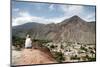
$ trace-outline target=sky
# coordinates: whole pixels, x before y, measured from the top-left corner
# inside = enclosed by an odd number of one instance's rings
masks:
[[[95,21],[95,6],[83,5],[76,5],[66,4],[62,4],[46,3],[42,3],[30,2],[26,2],[12,1],[12,26],[15,26],[31,22],[35,22],[47,24],[52,23],[58,23],[64,20],[65,19],[69,18],[75,15],[79,16],[80,17],[86,21]]]

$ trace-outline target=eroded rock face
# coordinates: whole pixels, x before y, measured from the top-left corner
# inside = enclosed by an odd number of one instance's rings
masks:
[[[52,23],[53,24],[44,24],[36,23],[34,22],[21,25],[17,26],[12,28],[13,33],[11,34],[21,37],[25,37],[26,33],[29,32],[33,38],[38,39],[47,40],[51,40],[55,42],[58,42],[64,40],[64,41],[79,42],[84,43],[95,44],[95,34],[96,36],[95,27],[96,29],[95,24],[96,24],[95,21],[91,22],[93,21],[89,22],[84,20],[77,16],[75,16],[68,18],[61,22],[56,24]]]

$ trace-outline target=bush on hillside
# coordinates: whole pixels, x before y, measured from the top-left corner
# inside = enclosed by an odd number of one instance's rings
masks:
[[[62,62],[65,60],[64,54],[61,52],[54,52],[54,57],[57,61],[61,63]]]

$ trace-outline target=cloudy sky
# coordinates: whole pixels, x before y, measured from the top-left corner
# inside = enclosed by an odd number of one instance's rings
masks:
[[[13,1],[12,2],[12,26],[20,25],[28,22],[35,22],[47,24],[50,23],[58,23],[64,20],[65,19],[66,19],[72,16],[77,15],[87,21],[95,21],[95,6],[91,6],[77,5],[72,5],[58,4],[42,3],[26,2],[21,2],[15,1],[17,2]]]

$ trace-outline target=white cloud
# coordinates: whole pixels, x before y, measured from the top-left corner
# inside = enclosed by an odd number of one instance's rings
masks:
[[[65,19],[65,17],[59,18],[53,18],[49,19],[41,17],[33,16],[32,16],[27,12],[19,12],[19,14],[20,16],[12,19],[12,23],[13,21],[12,26],[20,25],[28,22],[35,22],[47,24],[52,22],[56,23],[60,22]]]
[[[52,17],[48,19],[48,18],[39,17],[37,16],[33,16],[27,11],[21,11],[18,10],[20,9],[15,9],[13,10],[18,11],[18,14],[19,16],[12,19],[12,25],[14,26],[23,24],[29,22],[35,22],[47,24],[52,22],[57,23],[63,21],[65,19],[70,17],[74,15],[77,15],[86,20],[91,20],[92,17],[95,16],[95,13],[91,14],[89,14],[85,15],[87,14],[83,15],[84,13],[84,6],[78,6],[64,5],[60,5],[59,8],[64,12],[64,16],[60,17],[52,18]],[[54,4],[53,4],[49,6],[50,10],[53,10],[54,8]]]
[[[77,15],[83,19],[87,21],[92,21],[96,19],[94,18],[95,16],[95,12],[91,14],[91,13],[86,14],[84,10],[84,6],[80,6],[76,5],[73,6],[69,5],[60,5],[61,10],[64,12],[64,17],[68,18],[69,17],[74,16],[72,15]]]
[[[12,25],[14,26],[18,25],[23,24],[32,20],[32,19],[29,13],[27,12],[21,11],[23,12],[20,11],[19,13],[18,11],[19,17],[17,17],[12,19]]]
[[[49,7],[49,8],[51,11],[55,9],[54,6],[54,4],[51,4]]]
[[[32,16],[30,17],[21,17],[13,18],[12,20],[13,24],[12,25],[14,26],[23,24],[29,22],[35,22],[47,24],[52,22],[57,23],[62,21],[63,20],[65,19],[63,18],[58,18],[48,19],[39,17],[35,17],[34,15],[34,17]]]
[[[60,5],[61,10],[66,14],[64,15],[70,17],[68,16],[79,15],[82,13],[83,13],[84,6],[79,6],[73,5],[75,6],[71,5],[73,6],[69,5]]]
[[[30,17],[16,17],[18,18],[13,18],[12,23],[13,21],[13,26],[20,25],[28,22],[32,20],[31,19]]]
[[[12,19],[12,23],[13,21],[12,25],[14,26],[23,24],[29,22],[39,22],[43,23],[44,21],[44,23],[48,21],[45,19],[40,17],[32,16],[27,12],[19,12],[19,14],[20,16]]]
[[[30,17],[31,15],[26,11],[20,11],[19,14],[20,16],[25,17]]]
[[[91,13],[93,14],[89,14],[85,17],[85,21],[86,20],[89,21],[87,20],[91,21],[95,21],[95,13]]]
[[[16,12],[19,11],[19,8],[13,8],[15,9],[11,9]]]

